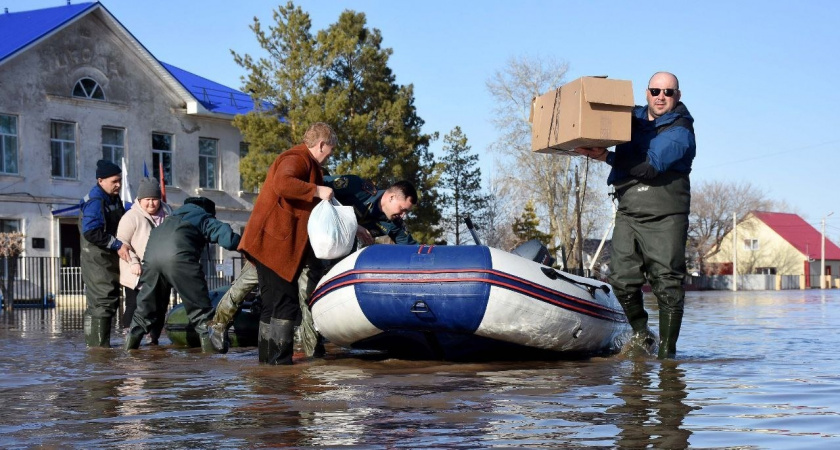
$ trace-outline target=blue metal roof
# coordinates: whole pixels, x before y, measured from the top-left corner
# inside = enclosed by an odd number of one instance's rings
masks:
[[[245,114],[254,109],[255,105],[250,95],[241,92],[166,63],[160,62],[207,110],[212,112],[232,115],[239,114]],[[270,109],[270,104],[263,102],[263,110]]]
[[[79,4],[20,12],[0,13],[0,62],[23,49],[28,45],[53,32],[96,5],[96,3],[81,3]]]
[[[20,12],[0,13],[0,63],[54,32],[98,6],[107,11],[99,2],[93,2]],[[247,113],[253,110],[255,105],[250,96],[240,91],[223,85],[158,60],[158,61],[204,108],[213,113],[233,115]],[[269,103],[263,102],[263,111],[272,108]]]

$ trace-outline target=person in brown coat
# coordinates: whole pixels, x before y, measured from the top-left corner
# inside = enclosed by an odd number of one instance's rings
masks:
[[[321,264],[315,257],[309,242],[307,228],[308,220],[312,210],[320,200],[329,200],[333,195],[333,189],[324,185],[322,166],[337,144],[337,136],[329,125],[320,122],[312,125],[304,134],[304,142],[280,154],[270,167],[241,240],[238,250],[246,254],[256,267],[263,307],[259,326],[258,343],[259,362],[271,364],[292,364],[294,327],[300,313],[297,280],[304,267],[316,267]]]

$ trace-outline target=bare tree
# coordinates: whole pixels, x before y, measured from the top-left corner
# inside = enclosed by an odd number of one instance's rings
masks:
[[[590,165],[585,158],[535,153],[530,150],[531,126],[529,120],[532,98],[562,85],[569,64],[551,59],[545,60],[529,57],[513,58],[509,60],[504,68],[495,72],[485,84],[495,102],[493,123],[499,132],[499,137],[490,147],[503,158],[498,168],[501,186],[510,200],[522,206],[529,198],[534,200],[537,213],[543,223],[548,223],[548,233],[556,240],[549,245],[555,249],[562,247],[570,251],[580,244],[587,235],[603,228],[608,218],[603,214],[606,200],[603,165],[595,164]],[[579,252],[572,251],[569,266],[578,266],[577,256]],[[576,194],[580,194],[579,204],[575,202]],[[578,214],[581,218],[581,223],[578,227]]]
[[[688,251],[696,269],[704,269],[705,259],[719,252],[722,244],[723,237],[733,229],[733,213],[739,218],[745,218],[750,211],[764,211],[771,210],[776,205],[765,197],[765,193],[755,186],[747,182],[708,181],[700,183],[692,189],[692,201],[688,232],[689,238]]]

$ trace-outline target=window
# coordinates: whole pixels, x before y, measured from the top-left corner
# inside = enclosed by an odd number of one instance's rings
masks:
[[[73,179],[77,178],[76,169],[76,157],[75,124],[72,123],[52,121],[51,126],[51,176],[58,178],[62,178]]]
[[[173,177],[172,168],[173,154],[172,135],[157,133],[152,133],[152,141],[153,173],[155,178],[164,181],[165,185],[173,185]],[[160,171],[161,163],[163,167],[163,176],[161,176]]]
[[[102,127],[102,158],[110,161],[120,166],[121,161],[124,156],[124,130],[118,128]]]
[[[219,140],[206,138],[199,138],[199,187],[209,189],[218,189],[218,156],[217,149]]]
[[[755,251],[759,250],[759,243],[757,239],[744,239],[744,250]]]
[[[244,186],[244,179],[242,175],[242,168],[241,164],[242,160],[246,157],[249,151],[249,144],[245,142],[239,142],[239,176],[240,186],[239,190],[244,191],[246,190]]]
[[[754,272],[755,274],[774,275],[778,272],[777,271],[776,267],[757,267]]]
[[[21,226],[20,220],[14,219],[0,219],[0,233],[20,232]]]
[[[18,141],[17,120],[17,116],[6,115],[0,114],[0,173],[7,174],[18,174]]]
[[[75,84],[72,95],[74,97],[101,100],[105,100],[104,94],[101,88],[96,81],[90,78],[82,78]]]

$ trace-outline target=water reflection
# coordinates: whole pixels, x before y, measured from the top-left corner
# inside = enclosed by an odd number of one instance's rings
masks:
[[[691,431],[684,427],[685,417],[693,408],[684,402],[687,396],[684,369],[680,367],[680,362],[671,360],[658,362],[633,360],[626,363],[630,368],[628,374],[619,378],[619,389],[616,394],[624,403],[606,409],[608,414],[615,414],[615,423],[620,429],[617,440],[618,447],[629,448],[647,447],[676,449],[688,447]]]

